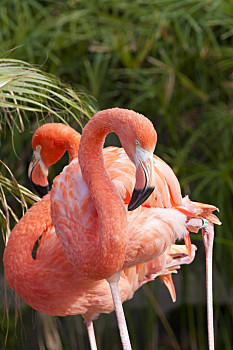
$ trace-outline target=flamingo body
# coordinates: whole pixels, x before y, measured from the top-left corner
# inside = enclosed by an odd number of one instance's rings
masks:
[[[107,313],[114,310],[112,299],[108,283],[104,280],[96,281],[84,278],[82,274],[75,269],[68,259],[59,240],[56,235],[51,219],[50,208],[50,193],[39,202],[35,204],[27,212],[13,230],[7,245],[4,255],[5,276],[11,287],[21,296],[24,301],[35,309],[48,314],[62,316],[77,314],[81,314],[87,319],[93,319],[100,313]],[[193,259],[195,255],[195,246],[192,247],[192,259],[189,258],[185,247],[173,245],[169,251],[155,259],[149,263],[136,266],[122,271],[119,283],[119,288],[122,302],[133,297],[134,292],[143,284],[155,278],[160,275],[168,275],[176,271],[181,263],[190,263]],[[32,257],[32,252],[33,246],[43,231],[42,237],[40,241],[35,261]],[[14,254],[10,253],[14,250]]]
[[[164,253],[167,248],[178,239],[182,238],[188,233],[187,222],[187,216],[192,217],[197,215],[210,217],[210,213],[217,208],[212,206],[192,203],[188,198],[182,199],[179,183],[171,168],[158,157],[154,156],[153,163],[156,175],[155,190],[145,203],[132,212],[127,212],[128,234],[128,244],[124,263],[122,268],[127,268],[137,264],[149,261]],[[69,258],[76,267],[80,265],[80,250],[85,248],[78,243],[82,241],[92,257],[99,238],[99,219],[91,195],[83,178],[78,159],[74,159],[54,181],[51,197],[53,223],[55,221],[56,232]],[[135,167],[129,159],[123,149],[114,147],[104,148],[104,158],[107,171],[124,203],[126,209],[132,195],[134,184]],[[212,214],[211,219],[217,222],[217,218]],[[109,255],[109,264],[111,264],[113,257]],[[209,215],[205,213],[206,209]],[[89,246],[87,241],[91,242]],[[96,263],[95,259],[92,263]]]

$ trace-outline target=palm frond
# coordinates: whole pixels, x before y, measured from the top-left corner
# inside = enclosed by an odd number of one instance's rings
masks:
[[[36,115],[36,118],[43,119],[54,118],[60,120],[65,124],[74,120],[81,129],[86,121],[86,119],[91,117],[95,111],[92,100],[87,96],[82,93],[78,93],[68,86],[64,84],[58,79],[51,75],[43,72],[39,69],[23,61],[11,59],[0,59],[0,107],[2,107],[0,124],[6,123],[12,131],[15,126],[20,132],[24,132],[24,118],[29,120],[33,119],[31,115]]]

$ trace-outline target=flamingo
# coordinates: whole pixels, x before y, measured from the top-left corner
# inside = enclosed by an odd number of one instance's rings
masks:
[[[33,205],[22,218],[12,231],[4,253],[4,260],[5,276],[8,283],[22,298],[28,305],[41,312],[55,316],[61,316],[82,314],[86,322],[91,349],[97,349],[92,321],[101,313],[108,313],[114,310],[111,294],[106,280],[95,281],[86,279],[75,269],[68,259],[55,233],[50,214],[50,195],[46,195],[41,201]],[[192,246],[192,258],[189,257],[185,246],[172,245],[170,250],[148,263],[123,270],[120,275],[119,288],[122,302],[132,298],[135,291],[145,283],[159,276],[168,284],[173,301],[175,301],[175,291],[170,277],[171,273],[175,273],[181,264],[190,263],[195,255],[195,246]],[[35,261],[32,257],[32,251],[35,243],[42,234]]]
[[[198,217],[201,213],[213,221],[218,221],[210,212],[216,207],[203,205],[195,204],[186,198],[186,204],[192,209],[192,213],[185,211],[182,198],[181,198],[179,185],[175,176],[169,167],[158,158],[153,158],[154,168],[156,167],[157,185],[156,190],[145,204],[145,207],[141,207],[136,210],[137,214],[133,212],[128,213],[128,224],[129,237],[130,245],[135,244],[138,238],[136,250],[138,253],[136,257],[135,250],[130,252],[125,256],[124,267],[129,267],[141,262],[143,259],[150,260],[154,257],[163,255],[166,248],[168,246],[178,237],[182,237],[187,231],[188,224],[187,219],[187,214],[188,212],[190,217],[192,216]],[[105,151],[105,158],[107,159],[111,151],[113,160],[109,166],[107,166],[108,162],[105,162],[115,187],[116,185],[119,193],[117,193],[124,201],[127,205],[133,188],[132,171],[135,172],[133,165],[129,171],[125,168],[130,164],[123,150],[118,150],[114,148],[111,148]],[[133,238],[132,236],[133,224],[138,224],[142,226],[142,222],[149,218],[145,215],[150,211],[152,222],[154,219],[154,224],[161,224],[162,233],[165,233],[166,229],[169,237],[167,243],[165,239],[161,238],[161,247],[157,247],[157,252],[150,252],[152,243],[148,242],[148,249],[141,253],[143,246],[139,244],[142,239],[140,231],[136,232]],[[148,178],[147,170],[148,172],[150,162],[145,164],[138,162],[137,167],[136,185],[142,186],[146,179],[144,172]],[[138,206],[141,201],[146,199],[145,190],[140,199],[140,194],[137,188],[133,193],[133,201],[130,201],[132,209],[136,201]],[[68,168],[64,172],[71,171],[72,167],[76,168],[78,176],[76,177],[80,179],[80,172],[77,159],[74,159]],[[114,162],[120,164],[120,172],[127,184],[123,185],[120,180],[120,175],[116,173],[116,165],[114,168]],[[159,245],[159,233],[154,229],[153,225],[146,227],[147,233],[151,230],[153,231],[158,242],[154,246]],[[113,109],[115,110],[107,111],[107,114],[114,114],[114,112],[122,115],[122,113],[131,113],[135,117],[134,112],[124,111],[126,110]],[[62,195],[66,197],[66,189],[60,178],[58,182]],[[87,203],[91,204],[93,201],[88,193],[87,199]],[[81,175],[81,185],[80,190],[82,187],[82,180],[84,184],[84,191],[86,185],[82,178],[82,173]],[[82,271],[82,278],[85,280],[85,272]],[[150,205],[158,206],[161,208],[151,208]],[[140,147],[140,144],[135,142],[135,147]],[[72,183],[70,190],[77,184]],[[129,130],[125,130],[125,134],[130,134]],[[22,231],[23,225],[20,225],[19,231]],[[68,179],[69,174],[62,175]],[[171,215],[170,219],[164,216],[172,214]],[[46,169],[42,166],[42,170],[46,173]],[[55,196],[55,201],[61,200]],[[129,163],[129,164],[124,165],[125,161]],[[4,260],[7,260],[5,253]],[[55,219],[57,214],[55,209]],[[146,222],[149,226],[150,221]],[[49,201],[46,198],[48,206]],[[67,246],[66,253],[69,248]],[[40,149],[35,150],[40,152]],[[85,289],[85,282],[83,284]],[[130,228],[130,222],[132,226]]]
[[[4,253],[5,276],[10,285],[23,299],[27,303],[35,309],[48,314],[63,316],[70,314],[82,314],[86,321],[91,348],[96,349],[92,319],[96,317],[98,313],[109,312],[114,309],[109,288],[106,280],[94,281],[86,280],[80,275],[67,258],[55,232],[50,213],[50,193],[28,211],[13,230]],[[80,136],[75,130],[62,124],[53,123],[44,125],[35,132],[32,142],[34,152],[29,168],[29,175],[43,195],[47,188],[47,178],[49,167],[57,161],[67,149],[69,153],[70,161],[76,157],[80,140]],[[169,290],[173,301],[176,299],[174,286],[171,277],[171,273],[176,273],[181,264],[190,264],[194,257],[196,248],[193,244],[191,248],[192,252],[190,257],[184,245],[173,245],[163,254],[148,263],[140,265],[121,271],[119,283],[119,288],[122,302],[131,298],[136,290],[143,284],[160,276]],[[37,252],[36,261],[32,257],[32,248],[40,236],[41,238]]]
[[[190,226],[202,227],[202,220],[197,217],[196,222],[187,218],[195,215],[183,209],[178,181],[173,184],[169,179],[169,172],[159,184],[167,185],[165,192],[159,191],[168,205],[164,208],[156,208],[152,206],[140,206],[150,195],[154,191],[155,181],[153,161],[153,153],[157,139],[156,133],[151,122],[143,116],[131,111],[116,108],[98,112],[84,128],[77,157],[55,180],[51,194],[51,209],[52,219],[59,239],[68,257],[72,263],[83,275],[95,280],[105,278],[109,283],[113,298],[124,350],[131,348],[118,288],[119,274],[121,270],[142,263],[149,261],[160,255],[178,238],[187,237],[187,221]],[[128,157],[136,165],[136,181],[134,189],[129,203],[124,202],[124,193],[128,184],[120,181],[113,183],[108,175],[104,161],[103,148],[104,140],[108,132],[114,132],[118,135],[122,145]],[[210,213],[215,207],[203,205],[199,206],[188,202],[189,206],[197,209],[201,207],[208,218],[218,222]],[[116,164],[121,157],[120,151],[111,150],[111,157]],[[126,204],[128,204],[128,210],[137,210],[133,213],[126,212]],[[169,196],[175,204],[169,207]],[[156,229],[156,225],[160,227],[160,233]],[[161,165],[161,173],[164,169],[164,165]],[[93,136],[95,149],[93,153]],[[159,168],[157,173],[161,180]],[[169,190],[174,195],[170,196]]]

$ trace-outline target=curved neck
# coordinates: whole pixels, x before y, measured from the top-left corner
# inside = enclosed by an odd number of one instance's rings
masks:
[[[75,158],[78,156],[78,151],[81,138],[81,135],[74,130],[72,128],[72,132],[70,132],[70,136],[67,140],[66,147],[67,152],[68,150],[69,158],[69,163]]]
[[[33,259],[32,256],[33,247],[40,236],[52,225],[50,209],[50,194],[48,194],[42,198],[42,200],[36,203],[30,208],[13,229],[4,252],[4,264],[5,274],[7,281],[12,288],[22,296],[24,293],[24,280],[28,281],[28,276],[32,276],[32,280],[34,277],[34,284],[36,283],[35,272],[36,265],[41,263]]]
[[[83,131],[78,154],[79,162],[83,178],[88,187],[98,215],[99,223],[99,236],[98,245],[96,249],[95,255],[99,257],[100,264],[96,265],[92,271],[94,277],[106,278],[110,276],[114,273],[120,270],[124,262],[127,242],[127,225],[126,210],[123,202],[115,186],[108,176],[104,163],[103,150],[104,141],[107,134],[111,132],[119,133],[122,126],[122,113],[113,116],[111,109],[97,113],[87,124]]]
[[[64,152],[68,150],[69,158],[69,163],[75,158],[78,156],[78,151],[81,138],[81,136],[77,131],[70,127],[66,125],[62,124],[57,124],[59,127],[56,129],[55,142],[57,146],[58,147],[62,148]]]
[[[72,128],[64,124],[60,123],[49,123],[41,126],[35,133],[32,142],[33,148],[35,151],[36,145],[40,144],[42,145],[41,154],[41,159],[47,169],[52,165],[58,162],[67,150],[69,154],[69,163],[78,156],[78,151],[81,135]]]

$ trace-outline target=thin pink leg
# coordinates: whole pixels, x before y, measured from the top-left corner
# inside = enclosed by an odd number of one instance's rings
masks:
[[[115,308],[116,315],[122,343],[123,349],[124,350],[132,350],[126,322],[124,313],[121,301],[118,285],[118,283],[120,275],[121,274],[117,273],[115,275],[108,279],[108,280],[110,287]]]
[[[207,300],[207,311],[208,333],[208,338],[209,350],[214,350],[214,335],[213,314],[213,305],[212,274],[212,253],[213,249],[214,231],[214,227],[212,223],[209,223],[207,227],[202,230],[203,240],[205,246],[206,256],[206,278]]]
[[[91,350],[97,350],[97,346],[95,336],[93,324],[92,320],[86,320],[86,322],[88,334]]]

